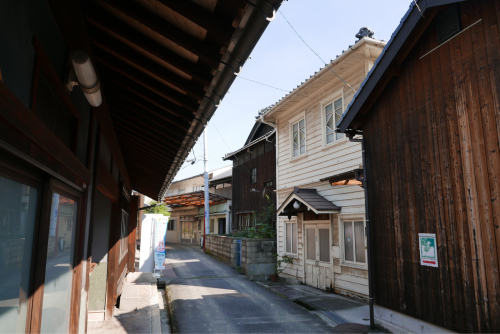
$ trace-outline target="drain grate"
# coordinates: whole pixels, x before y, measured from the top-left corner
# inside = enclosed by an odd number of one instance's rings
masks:
[[[347,323],[347,321],[339,316],[330,311],[323,311],[324,314],[339,324],[343,324]]]

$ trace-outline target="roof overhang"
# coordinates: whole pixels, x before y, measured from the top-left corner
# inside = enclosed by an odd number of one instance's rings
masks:
[[[200,207],[205,205],[204,191],[198,191],[194,192],[169,196],[164,198],[164,203],[169,207],[173,209],[176,208],[183,207],[196,206]],[[227,202],[230,199],[213,193],[209,193],[209,204],[210,206],[219,204]]]
[[[230,153],[227,153],[223,159],[224,161],[231,160],[232,160],[235,155],[258,143],[263,141],[272,136],[276,131],[276,129],[273,129],[273,130],[258,138],[244,146],[238,150]]]
[[[283,98],[273,105],[267,108],[260,116],[266,121],[270,121],[269,119],[274,113],[278,111],[298,95],[299,96],[310,96],[311,92],[303,92],[309,89],[314,85],[316,81],[324,80],[323,76],[331,73],[330,68],[340,73],[338,69],[342,62],[355,52],[357,49],[361,50],[366,47],[369,47],[373,49],[379,46],[385,46],[386,42],[372,38],[364,37],[363,38],[350,47],[344,52],[331,61],[328,65],[324,67],[309,78],[286,95]],[[379,47],[378,49],[373,51],[376,55],[375,57],[381,52]]]
[[[399,69],[399,65],[403,62],[407,54],[407,50],[411,49],[417,41],[421,34],[433,20],[432,19],[437,12],[434,7],[443,6],[467,0],[420,0],[417,2],[412,2],[409,9],[401,20],[401,22],[392,35],[390,40],[386,45],[384,49],[365,79],[337,125],[338,131],[343,133],[351,131],[362,130],[363,121],[361,119],[369,110],[378,96],[389,82],[393,75],[397,73]]]
[[[300,189],[296,187],[294,189],[278,209],[277,212],[279,216],[296,216],[299,212],[312,211],[317,214],[321,214],[340,213],[341,208],[329,201],[325,198],[317,193],[317,189]],[[297,208],[293,207],[296,201],[301,205]]]
[[[150,197],[162,198],[197,140],[236,77],[234,73],[242,67],[270,22],[266,18],[280,7],[282,0],[207,0],[189,1],[167,0],[92,0],[79,1],[81,12],[79,17],[89,38],[87,47],[83,48],[90,55],[100,81],[103,99],[102,108],[107,116],[105,126],[112,128],[123,159],[124,169],[129,172],[131,188]],[[57,10],[67,22],[75,18],[64,17],[62,10]],[[71,51],[83,49],[75,44]]]

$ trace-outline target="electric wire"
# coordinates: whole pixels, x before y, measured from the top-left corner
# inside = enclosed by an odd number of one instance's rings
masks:
[[[314,51],[305,41],[295,29],[287,19],[280,9],[278,12],[283,16],[285,20],[292,29],[296,34],[309,49],[323,62],[326,67],[340,79],[350,88],[356,93],[356,90],[349,84],[339,75],[331,69],[328,65],[319,55],[319,54]]]
[[[277,90],[284,91],[290,94],[293,92],[286,90],[277,87],[271,86],[267,84],[253,80],[248,78],[242,77],[240,76],[239,78],[249,81],[254,83],[272,88]],[[321,100],[316,98],[311,97],[303,94],[297,93],[293,93],[299,96],[306,97],[316,102],[321,102]],[[343,116],[343,114],[341,114],[335,111],[336,114],[340,116]]]

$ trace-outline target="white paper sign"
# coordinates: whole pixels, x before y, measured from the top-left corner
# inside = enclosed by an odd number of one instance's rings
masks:
[[[438,267],[437,247],[436,238],[436,234],[429,234],[419,233],[419,243],[420,257],[421,265],[425,266]]]

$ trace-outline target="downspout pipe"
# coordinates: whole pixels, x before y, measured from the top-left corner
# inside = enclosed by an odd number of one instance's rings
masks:
[[[365,142],[364,138],[354,138],[355,135],[360,133],[352,132],[347,132],[348,137],[350,142],[360,142],[362,146],[363,179],[362,179],[357,176],[355,180],[361,181],[364,189],[365,205],[366,226],[368,255],[369,289],[369,301],[370,323],[370,328],[375,329],[374,314],[374,300],[373,296],[374,290],[374,277],[373,270],[372,251],[370,234],[370,222],[369,207],[368,190],[367,169],[365,149]]]

